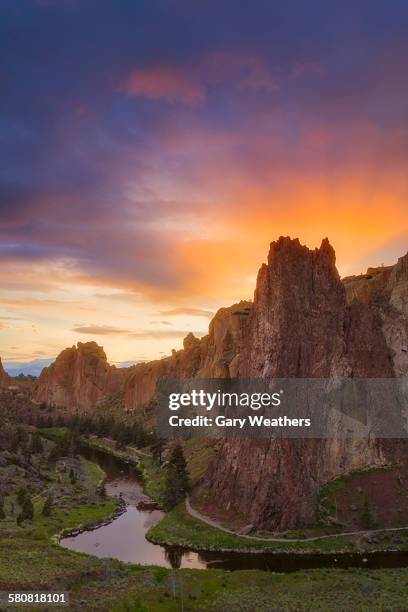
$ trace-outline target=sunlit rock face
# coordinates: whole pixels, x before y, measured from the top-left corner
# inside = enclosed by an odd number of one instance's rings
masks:
[[[94,407],[117,392],[124,386],[125,371],[108,364],[105,351],[94,342],[82,343],[78,342],[77,346],[70,347],[61,352],[54,363],[42,371],[33,396],[36,401],[72,409],[87,410]]]
[[[200,339],[189,333],[184,340],[182,350],[174,351],[172,355],[166,358],[119,369],[108,364],[103,348],[92,342],[78,344],[61,352],[53,364],[43,370],[36,386],[34,397],[36,401],[74,409],[87,410],[92,408],[116,394],[123,393],[123,406],[126,411],[133,412],[140,410],[151,400],[155,393],[157,381],[164,377],[176,378],[211,377],[224,378],[234,374],[234,358],[239,354],[245,325],[251,306],[250,302],[241,302],[228,308],[221,308],[211,321],[208,334]]]
[[[251,302],[241,302],[227,308],[222,308],[216,313],[209,326],[209,334],[200,339],[196,338],[191,332],[185,339],[182,350],[173,352],[172,356],[162,359],[135,366],[126,382],[125,403],[126,410],[138,410],[151,399],[155,391],[157,381],[161,378],[218,378],[233,377],[236,372],[236,359],[242,347],[244,329],[251,307]]]
[[[319,249],[310,250],[295,240],[281,238],[271,245],[267,263],[259,271],[253,305],[244,330],[241,353],[235,358],[237,376],[261,378],[353,376],[365,378],[402,376],[407,369],[407,354],[404,350],[407,320],[406,314],[407,278],[406,258],[402,258],[395,267],[342,283],[335,267],[335,253],[326,239]],[[406,451],[404,443],[376,440],[275,440],[234,439],[225,441],[220,452],[210,467],[196,494],[197,503],[210,498],[217,513],[233,512],[260,529],[284,529],[312,523],[314,519],[317,495],[321,485],[334,477],[350,470],[371,465],[381,465],[401,458]]]

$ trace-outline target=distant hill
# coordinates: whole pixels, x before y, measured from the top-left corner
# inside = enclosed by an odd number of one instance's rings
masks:
[[[43,368],[48,366],[55,360],[52,358],[45,359],[38,359],[27,362],[21,362],[7,361],[3,362],[4,369],[10,376],[14,377],[20,375],[18,374],[30,375],[38,377],[40,374]]]

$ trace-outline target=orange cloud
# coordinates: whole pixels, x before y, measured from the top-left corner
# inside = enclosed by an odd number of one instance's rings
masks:
[[[129,96],[143,96],[152,99],[159,99],[163,98],[171,102],[179,101],[190,106],[195,106],[201,104],[205,98],[205,90],[203,86],[193,78],[175,68],[167,67],[154,67],[133,71],[126,83],[125,90]]]
[[[194,66],[186,69],[169,66],[156,66],[134,70],[127,79],[124,89],[127,94],[133,96],[142,96],[152,99],[164,99],[171,102],[179,102],[191,106],[197,106],[202,104],[206,97],[208,87],[212,85],[219,85],[228,82],[238,89],[242,90],[272,92],[280,89],[280,81],[269,69],[263,58],[255,54],[249,54],[234,50],[221,50],[208,54]]]

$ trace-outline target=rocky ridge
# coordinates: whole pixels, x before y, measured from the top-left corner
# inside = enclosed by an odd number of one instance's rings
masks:
[[[105,352],[94,342],[78,342],[77,346],[68,347],[60,353],[53,364],[43,369],[36,386],[34,393],[34,399],[38,402],[44,402],[50,405],[62,406],[71,409],[89,410],[122,389],[124,385],[125,371],[108,364]]]

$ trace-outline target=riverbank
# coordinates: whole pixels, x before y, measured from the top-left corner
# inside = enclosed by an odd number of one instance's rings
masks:
[[[256,553],[296,553],[300,554],[315,553],[330,554],[374,552],[390,550],[408,551],[408,529],[396,531],[366,532],[359,532],[349,536],[341,534],[320,535],[315,533],[309,540],[307,534],[300,531],[284,533],[280,536],[259,538],[234,534],[210,525],[190,515],[187,510],[184,502],[170,512],[157,524],[148,531],[147,538],[157,544],[171,546],[182,546],[197,551],[241,552]]]
[[[0,522],[0,589],[26,590],[33,589],[65,590],[70,592],[70,609],[75,610],[124,612],[129,609],[141,612],[190,611],[216,611],[238,610],[242,612],[265,611],[272,607],[284,610],[325,610],[366,609],[377,611],[388,609],[404,609],[406,602],[406,588],[408,570],[402,569],[368,571],[359,569],[344,570],[322,569],[280,574],[255,570],[241,570],[226,572],[220,569],[198,570],[173,570],[122,563],[113,559],[98,559],[92,556],[67,550],[53,543],[52,537],[62,526],[69,527],[82,522],[94,522],[107,516],[110,501],[94,498],[94,489],[100,485],[101,472],[98,466],[82,459],[75,464],[78,477],[72,484],[63,460],[56,472],[47,475],[64,489],[64,495],[49,517],[44,517],[41,512],[44,499],[41,495],[35,496],[35,518],[18,528],[7,504],[8,519]],[[85,498],[85,491],[91,494],[90,500]],[[189,532],[184,522],[184,534]],[[186,523],[189,517],[182,517]]]
[[[339,553],[368,553],[392,550],[408,551],[408,528],[402,528],[378,530],[357,530],[350,535],[344,534],[333,526],[319,526],[285,532],[278,534],[264,532],[247,535],[240,535],[206,521],[198,512],[193,512],[183,503],[170,512],[157,524],[148,530],[147,539],[153,543],[164,546],[178,546],[200,552],[209,551],[259,553],[296,553],[300,554],[319,553],[324,554]],[[99,449],[129,463],[137,464],[143,479],[145,493],[161,506],[164,483],[164,471],[157,465],[149,453],[130,447],[123,449],[116,449],[113,441],[106,438],[102,439],[93,436],[86,439],[92,447]],[[200,477],[207,459],[208,450],[196,447],[195,451],[188,449],[186,454],[190,459],[189,467],[193,469],[196,477]]]

